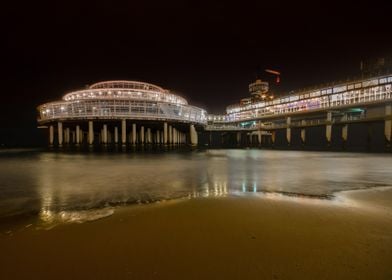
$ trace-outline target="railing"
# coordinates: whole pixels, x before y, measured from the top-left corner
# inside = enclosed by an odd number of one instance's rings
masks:
[[[324,110],[330,110],[363,105],[387,102],[392,102],[392,92],[391,90],[392,84],[386,84],[381,86],[370,87],[365,89],[356,90],[307,99],[290,102],[282,105],[274,105],[261,108],[255,108],[235,113],[228,114],[225,120],[226,123],[240,122],[260,119],[264,119],[271,117],[289,115],[294,113],[309,112]]]
[[[63,96],[63,100],[67,101],[86,100],[98,100],[96,99],[105,100],[111,99],[116,100],[132,100],[164,102],[176,104],[188,105],[187,101],[183,98],[167,91],[154,91],[142,89],[135,90],[131,89],[126,90],[121,88],[106,88],[102,89],[98,88],[89,89],[70,92]]]
[[[207,120],[206,111],[196,107],[187,105],[131,100],[78,100],[74,101],[61,101],[44,104],[38,107],[39,113],[38,123],[43,123],[56,120],[96,119],[121,119],[160,120],[168,120],[184,122],[188,122],[202,124],[206,124]]]
[[[205,128],[206,131],[245,131],[254,130],[257,128],[253,126],[251,127],[244,127],[237,125],[209,125],[205,126]]]
[[[365,92],[370,89],[378,90],[378,88],[383,87],[390,90],[392,82],[392,76],[380,76],[367,79],[353,81],[325,88],[320,88],[302,92],[295,93],[268,101],[261,101],[243,105],[234,105],[228,106],[227,111],[228,114],[236,113],[250,110],[270,107],[274,105],[279,105],[276,107],[280,107],[297,102],[316,100],[319,97],[327,97],[328,101],[334,102],[351,94],[357,92]],[[330,101],[329,97],[333,97]]]
[[[363,114],[359,115],[352,115],[334,116],[330,122],[325,119],[315,119],[293,120],[289,125],[285,122],[273,123],[265,123],[257,122],[250,126],[244,127],[239,124],[224,124],[218,125],[220,124],[207,125],[206,128],[207,131],[249,131],[262,130],[260,131],[271,130],[282,129],[290,127],[299,127],[316,126],[325,125],[329,123],[333,124],[342,123],[353,122],[367,119],[366,115]]]

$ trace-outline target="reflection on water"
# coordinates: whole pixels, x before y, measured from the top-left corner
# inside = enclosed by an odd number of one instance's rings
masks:
[[[176,198],[212,197],[222,197],[234,194],[249,195],[254,192],[276,198],[278,194],[299,198],[303,196],[310,197],[329,198],[335,191],[391,185],[392,181],[392,159],[391,155],[353,154],[312,152],[248,150],[211,150],[207,151],[179,153],[175,152],[161,153],[107,153],[93,154],[52,153],[36,151],[0,152],[0,217],[23,215],[39,216],[42,221],[47,223],[64,222],[82,222],[111,215],[114,206],[142,203],[148,203]]]

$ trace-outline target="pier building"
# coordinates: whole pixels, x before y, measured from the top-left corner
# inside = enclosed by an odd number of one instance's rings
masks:
[[[207,115],[205,110],[189,105],[187,100],[160,87],[152,84],[134,81],[107,81],[94,84],[85,89],[75,91],[65,94],[61,100],[43,104],[38,107],[38,125],[49,129],[49,144],[61,146],[73,144],[77,145],[86,144],[92,145],[97,144],[141,144],[155,144],[174,145],[189,144],[194,146],[198,144],[197,131],[206,124]]]

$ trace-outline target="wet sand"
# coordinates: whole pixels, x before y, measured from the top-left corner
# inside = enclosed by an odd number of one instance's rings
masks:
[[[117,209],[112,216],[92,222],[62,225],[49,230],[38,230],[33,226],[8,234],[0,234],[0,279],[392,279],[392,189],[385,188],[341,193],[334,201],[284,196],[274,194],[233,196],[217,198],[201,198],[164,202],[151,205],[131,206]]]

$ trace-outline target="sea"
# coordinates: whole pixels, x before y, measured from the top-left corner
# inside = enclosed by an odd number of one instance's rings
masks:
[[[392,186],[392,154],[386,154],[268,150],[252,149],[219,149],[184,151],[175,150],[115,151],[50,150],[44,149],[2,149],[0,153],[0,230],[6,231],[16,224],[20,225],[50,228],[63,223],[79,223],[94,220],[112,215],[119,207],[132,205],[156,203],[177,199],[192,199],[234,196],[240,197],[267,194],[277,194],[287,197],[305,197],[317,200],[333,200],[336,193],[342,191]]]

